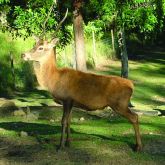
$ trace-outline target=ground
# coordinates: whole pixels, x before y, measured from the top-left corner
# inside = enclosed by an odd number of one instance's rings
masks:
[[[116,165],[120,164],[125,165],[162,165],[165,161],[165,120],[164,116],[165,104],[164,86],[165,82],[164,77],[165,72],[164,65],[165,60],[162,57],[160,52],[157,54],[152,52],[152,56],[150,55],[147,60],[130,61],[130,78],[135,82],[135,91],[131,101],[134,106],[131,110],[138,112],[143,145],[143,151],[139,153],[134,152],[134,146],[135,142],[133,129],[130,123],[125,119],[116,114],[109,109],[105,109],[104,111],[97,111],[93,113],[88,113],[78,109],[73,108],[73,112],[71,128],[72,135],[71,142],[71,147],[58,152],[57,150],[60,138],[60,132],[61,128],[60,123],[62,112],[62,107],[54,103],[49,95],[45,91],[18,92],[8,98],[0,99],[0,105],[4,105],[4,101],[8,103],[1,107],[0,110],[1,115],[0,122],[0,165],[43,165],[66,164],[99,164]],[[119,74],[120,62],[118,61],[109,61],[106,65],[99,67],[96,72],[107,74]]]
[[[9,164],[22,164],[28,164],[32,165],[35,164],[39,165],[54,164],[122,164],[124,165],[131,164],[147,165],[145,164],[156,165],[163,164],[165,160],[165,140],[164,117],[154,116],[155,117],[143,116],[140,117],[140,125],[144,147],[141,153],[134,152],[134,133],[131,125],[123,118],[111,112],[108,118],[104,116],[104,118],[94,114],[88,114],[85,112],[74,109],[72,120],[71,133],[72,131],[71,147],[61,151],[57,151],[60,138],[60,118],[57,117],[61,116],[61,108],[55,108],[55,110],[49,110],[49,107],[45,107],[43,111],[53,111],[56,117],[51,119],[36,119],[30,120],[26,116],[22,117],[7,117],[0,119],[0,133],[1,131],[0,140],[0,164],[4,165]],[[84,120],[80,120],[83,116]],[[33,109],[30,110],[34,113]]]

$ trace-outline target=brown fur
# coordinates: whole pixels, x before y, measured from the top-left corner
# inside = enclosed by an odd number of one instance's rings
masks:
[[[115,76],[108,76],[98,75],[90,73],[86,73],[67,68],[59,69],[56,67],[55,58],[55,54],[52,47],[50,50],[46,48],[47,43],[45,43],[44,50],[46,52],[38,53],[33,49],[33,53],[25,53],[25,59],[27,55],[32,60],[37,62],[34,62],[34,67],[38,82],[43,88],[47,90],[53,95],[54,99],[63,103],[64,110],[62,120],[62,133],[61,138],[60,147],[64,147],[64,143],[65,141],[64,137],[65,131],[67,134],[66,144],[69,145],[71,110],[72,106],[78,106],[90,111],[98,109],[102,109],[105,107],[109,106],[118,113],[127,118],[133,125],[135,130],[136,140],[136,150],[138,151],[142,149],[142,147],[139,129],[138,122],[138,116],[134,113],[129,110],[128,105],[131,96],[133,91],[133,84],[130,80]],[[41,61],[39,57],[41,53]]]

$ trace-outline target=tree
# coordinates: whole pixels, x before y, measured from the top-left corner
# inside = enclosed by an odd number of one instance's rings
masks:
[[[125,9],[125,3],[120,3],[120,2],[116,4],[116,8],[119,10],[117,15],[118,27],[119,30],[118,35],[118,42],[120,50],[121,62],[121,77],[128,78],[129,71],[128,58],[127,47],[126,43],[125,30],[125,22],[123,14],[123,9]]]
[[[101,4],[101,6],[98,2],[100,1],[94,0],[92,5],[90,5],[97,9],[98,12],[97,19],[101,20],[100,25],[101,26],[105,26],[109,31],[109,29],[111,30],[113,47],[114,47],[114,30],[119,33],[118,39],[119,37],[119,44],[121,59],[122,66],[121,69],[121,76],[127,78],[128,78],[128,59],[126,43],[124,25],[124,21],[122,13],[123,11],[121,10],[125,4],[124,2],[117,4],[119,3],[113,0],[110,4],[108,0],[103,0]],[[99,4],[97,6],[96,8],[95,4]]]
[[[75,45],[76,62],[76,69],[79,70],[86,71],[86,66],[85,49],[84,37],[83,20],[82,13],[81,9],[83,4],[83,1],[81,0],[74,0],[73,5],[73,26]]]
[[[135,34],[137,38],[141,41],[143,45],[151,41],[153,42],[158,36],[157,34],[162,30],[164,26],[163,22],[164,22],[163,6],[165,6],[165,2],[164,0],[158,1],[160,0],[153,0],[149,1],[141,0],[130,0],[132,1],[126,0],[121,1],[119,0],[116,1],[112,0],[110,4],[109,0],[102,0],[100,4],[99,2],[101,1],[97,0],[92,0],[91,3],[93,3],[93,8],[98,11],[97,12],[97,16],[95,16],[95,20],[96,18],[102,21],[106,28],[110,28],[113,27],[119,35],[119,39],[118,37],[119,42],[121,58],[122,65],[121,72],[122,77],[128,77],[128,65],[127,46],[126,42],[129,37],[131,34]]]
[[[0,3],[5,4],[7,9],[5,13],[6,19],[7,24],[3,26],[3,29],[9,31],[13,34],[13,38],[18,36],[26,38],[33,35],[49,38],[52,37],[58,37],[61,39],[60,42],[62,46],[66,44],[66,43],[70,41],[71,37],[70,31],[69,31],[63,26],[58,33],[56,31],[58,24],[61,20],[65,14],[66,10],[62,13],[60,13],[58,9],[58,5],[53,1],[55,0],[50,0],[44,1],[40,0],[32,1],[34,0],[22,1],[13,1],[7,0],[7,4],[6,2],[2,2]],[[51,11],[48,19],[48,14],[51,8],[52,12]],[[1,24],[2,26],[2,21]]]

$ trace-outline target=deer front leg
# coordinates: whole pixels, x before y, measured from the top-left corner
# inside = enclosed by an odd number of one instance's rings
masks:
[[[65,139],[64,135],[65,137],[66,123],[66,112],[64,108],[63,111],[63,115],[61,123],[62,127],[61,132],[61,136],[59,149],[65,148],[64,147]]]
[[[65,138],[66,126],[67,128],[67,139],[69,138],[70,130],[70,122],[69,124],[69,128],[68,125],[68,120],[70,116],[71,112],[72,105],[71,101],[64,101],[63,104],[63,114],[61,124],[62,124],[61,137],[59,149],[60,149],[64,148],[65,142]]]
[[[66,147],[70,147],[70,130],[71,116],[71,112],[73,111],[70,111],[70,113],[68,117],[67,125],[66,130],[67,136],[65,145]]]

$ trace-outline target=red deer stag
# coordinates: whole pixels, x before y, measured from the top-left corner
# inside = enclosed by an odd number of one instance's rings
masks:
[[[139,129],[138,118],[137,114],[133,113],[128,107],[128,104],[133,91],[133,85],[130,80],[115,76],[108,76],[98,75],[90,73],[86,73],[72,69],[68,68],[64,68],[60,69],[56,67],[56,55],[54,50],[54,46],[58,43],[58,39],[55,38],[50,42],[39,40],[34,48],[30,51],[22,54],[23,60],[30,60],[34,62],[34,68],[38,82],[39,82],[40,86],[49,91],[52,95],[54,99],[59,101],[63,103],[63,114],[61,124],[62,122],[62,128],[60,144],[60,148],[63,148],[65,144],[69,146],[70,138],[70,131],[71,111],[72,107],[76,105],[85,109],[88,111],[99,109],[109,106],[115,111],[129,120],[133,125],[135,131],[136,141],[136,151],[141,151],[142,147],[141,139]],[[66,131],[67,137],[65,141],[64,136]]]
[[[86,73],[68,68],[58,69],[56,66],[56,54],[54,48],[59,39],[55,38],[49,42],[46,40],[41,40],[37,41],[36,45],[33,49],[21,55],[23,59],[33,61],[35,71],[38,82],[40,86],[49,91],[52,95],[54,99],[63,103],[63,114],[61,124],[62,124],[62,128],[60,144],[60,148],[64,148],[65,143],[68,147],[70,143],[70,133],[71,111],[73,106],[77,106],[89,111],[103,108],[109,106],[115,111],[121,115],[127,118],[133,125],[135,131],[136,141],[136,146],[135,150],[138,151],[142,150],[142,146],[140,134],[139,129],[138,118],[137,114],[133,113],[128,107],[128,104],[133,91],[133,85],[131,81],[120,77],[114,76],[108,76],[98,75],[90,73]],[[62,20],[57,27],[58,31],[62,23],[66,18],[68,11],[67,9],[65,16]],[[64,137],[65,133],[67,134],[66,142]],[[44,24],[46,24],[46,20]]]

